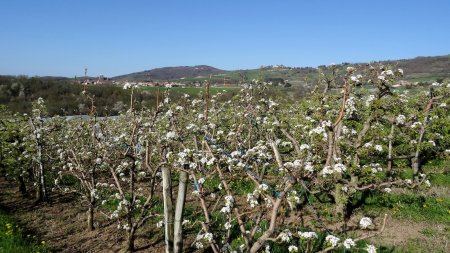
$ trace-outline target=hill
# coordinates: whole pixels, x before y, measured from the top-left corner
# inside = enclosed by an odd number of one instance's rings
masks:
[[[406,59],[394,61],[387,61],[381,62],[384,64],[396,65],[398,68],[402,68],[405,73],[405,80],[416,82],[450,78],[450,55],[443,56],[419,57],[412,59]]]
[[[282,65],[272,66],[268,66],[257,69],[237,70],[227,71],[204,65],[194,66],[168,67],[160,68],[118,76],[112,79],[117,80],[139,81],[148,80],[156,80],[165,81],[170,80],[188,83],[199,82],[209,79],[210,75],[212,76],[212,82],[218,84],[236,84],[242,81],[247,81],[255,78],[264,79],[275,83],[287,81],[294,85],[303,85],[307,82],[314,81],[317,75],[317,68],[309,67],[287,67]],[[374,62],[378,64],[390,65],[396,68],[403,68],[405,75],[403,80],[411,82],[424,82],[442,79],[450,79],[450,55],[442,56],[418,57],[411,59],[390,60]],[[342,63],[337,65],[338,68],[343,69],[349,66],[361,67],[369,63]],[[324,67],[324,65],[318,67]]]
[[[204,77],[208,77],[211,75],[217,75],[227,73],[227,71],[215,68],[210,66],[204,65],[200,65],[196,66],[185,66],[171,67],[155,68],[155,69],[138,72],[128,74],[114,77],[113,80],[126,80],[130,81],[147,80],[170,80],[186,78],[193,78],[197,77],[199,78]]]

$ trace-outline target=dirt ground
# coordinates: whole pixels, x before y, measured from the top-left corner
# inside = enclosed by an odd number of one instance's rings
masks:
[[[122,252],[126,236],[118,231],[116,223],[110,221],[103,215],[97,213],[96,220],[96,231],[86,231],[86,208],[81,206],[78,201],[73,201],[76,196],[69,194],[52,194],[50,203],[35,204],[32,196],[22,196],[15,185],[0,177],[0,208],[8,212],[30,233],[45,241],[49,249],[53,252],[75,253],[80,252]],[[385,230],[380,236],[370,239],[375,245],[383,245],[389,248],[407,248],[416,245],[429,249],[429,252],[436,252],[432,249],[450,249],[448,243],[448,235],[443,224],[429,224],[424,222],[420,223],[403,220],[398,220],[388,217]],[[164,238],[161,229],[154,228],[153,232],[145,229],[137,234],[136,244],[137,252],[164,252]],[[437,233],[430,235],[423,234],[424,227],[432,229]],[[380,223],[381,219],[374,221]]]
[[[18,222],[23,227],[30,233],[37,236],[40,240],[44,240],[49,249],[53,252],[75,253],[78,252],[100,252],[104,253],[115,252],[120,252],[123,250],[126,236],[118,232],[117,224],[106,219],[103,215],[97,214],[96,218],[96,229],[93,231],[86,231],[86,208],[82,207],[78,202],[72,201],[75,196],[69,194],[65,195],[51,195],[49,203],[34,204],[34,200],[32,196],[22,196],[17,190],[16,186],[0,177],[0,208],[12,215]],[[163,237],[147,236],[138,233],[135,244],[138,252],[163,252]]]
[[[424,222],[415,222],[407,220],[398,220],[390,218],[387,221],[385,230],[382,234],[370,240],[376,245],[381,245],[388,246],[392,248],[396,248],[415,249],[415,252],[440,252],[445,249],[450,253],[449,236],[444,224],[431,224]],[[426,228],[434,230],[436,234],[430,235],[425,235],[423,232]]]

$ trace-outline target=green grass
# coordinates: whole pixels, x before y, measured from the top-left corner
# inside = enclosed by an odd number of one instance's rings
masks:
[[[167,90],[171,92],[178,93],[193,95],[196,95],[206,90],[202,87],[174,87],[170,88],[160,87],[144,87],[141,89],[148,91],[155,91],[160,90],[158,91],[162,92]],[[210,87],[210,94],[216,94],[220,92],[238,91],[241,87]]]
[[[406,81],[415,82],[433,82],[437,80],[438,79],[444,79],[447,77],[444,75],[437,75],[425,73],[424,74],[418,73],[417,74],[411,75],[404,79],[408,80]]]
[[[429,175],[431,184],[434,186],[450,187],[450,160],[437,159],[429,162],[425,165],[423,167],[425,174]]]
[[[422,221],[434,223],[450,223],[450,198],[441,198],[427,197],[414,194],[377,194],[366,199],[366,204],[364,207],[364,212],[378,216],[387,210],[395,217],[401,219],[406,219],[416,221]]]
[[[430,171],[431,172],[444,172],[445,170],[450,168],[450,160],[439,159],[435,159],[435,160],[430,161],[426,164],[423,167],[423,168],[426,172]]]
[[[0,210],[0,253],[36,253],[40,253],[49,252],[45,246],[45,241],[38,241],[35,236],[28,234],[7,215],[4,211]]]
[[[393,248],[392,253],[421,253],[425,252],[442,253],[446,253],[448,252],[446,248],[444,246],[421,240],[410,240],[412,241],[408,241],[407,245],[397,248]]]
[[[435,228],[432,228],[429,227],[422,229],[421,232],[423,234],[426,236],[431,237],[438,235],[439,231]]]
[[[450,187],[450,173],[441,173],[443,174],[436,173],[438,174],[434,174],[430,175],[430,181],[433,186],[439,186]]]

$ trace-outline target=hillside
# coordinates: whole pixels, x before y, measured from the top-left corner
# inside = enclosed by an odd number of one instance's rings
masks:
[[[262,78],[269,81],[280,82],[287,80],[294,85],[305,85],[305,79],[307,82],[315,80],[317,72],[315,68],[311,67],[268,67],[257,69],[227,71],[204,65],[190,67],[186,66],[180,67],[170,67],[160,68],[118,76],[112,79],[119,80],[138,81],[147,80],[174,80],[189,83],[207,80],[211,74],[213,83],[222,84],[235,84],[247,80],[251,80],[255,78]],[[389,60],[376,62],[377,64],[390,65],[403,69],[405,74],[404,80],[411,82],[420,82],[433,81],[439,79],[446,79],[450,78],[450,55],[442,56],[418,57],[411,59]],[[342,70],[348,66],[363,66],[368,63],[343,63],[336,66]]]
[[[405,72],[405,79],[411,81],[419,82],[422,81],[434,80],[440,78],[444,79],[446,78],[450,78],[450,55],[443,56],[423,57],[417,57],[413,59],[409,59],[393,61],[386,61],[382,63],[388,64],[397,65],[398,68],[402,68]]]
[[[150,70],[142,71],[114,77],[113,80],[126,80],[130,81],[145,80],[169,80],[185,78],[204,77],[208,77],[211,75],[217,75],[226,73],[228,71],[218,69],[210,66],[204,65],[200,65],[196,66],[189,66],[169,67],[157,68]]]

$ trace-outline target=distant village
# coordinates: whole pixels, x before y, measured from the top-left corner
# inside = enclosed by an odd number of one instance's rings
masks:
[[[168,81],[158,81],[156,82],[152,80],[144,81],[138,81],[118,80],[114,80],[104,76],[100,76],[97,78],[88,78],[77,82],[83,85],[110,85],[123,86],[128,85],[126,86],[141,87],[163,87],[167,88],[178,87],[199,87],[202,85],[199,81],[192,84],[188,84],[180,82]]]
[[[150,80],[140,81],[118,80],[112,79],[101,75],[96,78],[89,77],[79,78],[77,83],[84,85],[112,85],[121,86],[146,87],[163,87],[167,88],[178,87],[201,87],[202,85],[201,81],[187,82],[182,82],[183,78],[178,79],[178,81],[156,81]],[[260,69],[268,71],[278,71],[283,70],[296,69],[282,65],[268,65],[266,66],[260,66]],[[229,79],[230,78],[223,77],[223,80],[221,77],[221,81],[214,80],[211,86],[235,86],[236,82]],[[223,74],[219,74],[216,77],[224,75]]]

